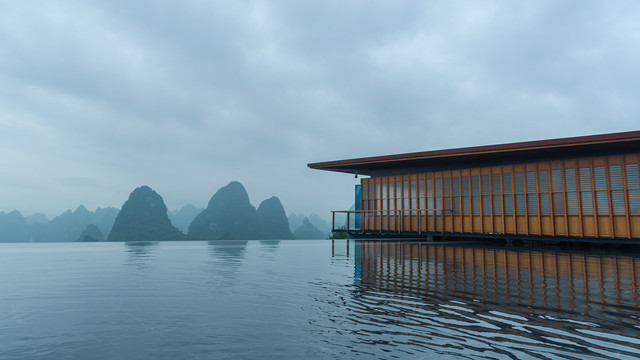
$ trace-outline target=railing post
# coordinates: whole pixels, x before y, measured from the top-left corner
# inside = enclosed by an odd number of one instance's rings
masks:
[[[347,221],[346,226],[347,224],[346,228],[347,226],[347,233],[350,229],[350,211],[347,211]]]

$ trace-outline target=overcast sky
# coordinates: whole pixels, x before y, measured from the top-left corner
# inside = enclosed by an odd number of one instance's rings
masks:
[[[308,169],[306,163],[358,157],[624,131],[640,129],[640,1],[332,1],[155,1],[34,1],[0,1],[0,211],[20,210],[25,216],[40,211],[51,217],[83,204],[92,211],[99,206],[120,207],[134,188],[146,184],[158,192],[171,210],[190,203],[202,208],[217,189],[236,179],[244,184],[255,207],[267,197],[279,196],[287,212],[316,212],[328,219],[330,210],[347,209],[353,201],[354,176]]]

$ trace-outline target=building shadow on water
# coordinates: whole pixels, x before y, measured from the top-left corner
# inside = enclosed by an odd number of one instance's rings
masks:
[[[640,256],[636,254],[598,253],[592,251],[562,251],[482,247],[464,245],[357,241],[355,247],[355,288],[352,309],[363,326],[358,334],[371,341],[377,339],[391,343],[409,343],[417,349],[429,349],[438,353],[472,358],[560,356],[589,356],[609,358],[633,358],[640,355],[637,337],[640,333],[639,305]],[[385,337],[374,331],[373,324],[385,327]]]

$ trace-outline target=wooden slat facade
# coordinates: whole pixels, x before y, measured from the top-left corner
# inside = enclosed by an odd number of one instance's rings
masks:
[[[640,242],[640,176],[638,170],[640,159],[640,131],[625,132],[506,144],[490,145],[351,159],[308,164],[309,168],[369,176],[361,180],[359,211],[333,211],[335,229],[337,213],[346,213],[346,231],[359,235],[386,234],[410,235],[415,234],[461,234],[474,236],[582,239],[589,241],[601,239],[616,239],[621,242]]]
[[[363,233],[372,232],[478,234],[556,237],[574,237],[636,239],[640,237],[640,176],[639,171],[640,153],[577,158],[450,170],[422,172],[404,175],[378,176],[361,179],[361,229]]]

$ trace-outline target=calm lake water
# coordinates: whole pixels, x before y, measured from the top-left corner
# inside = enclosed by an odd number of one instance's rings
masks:
[[[361,241],[322,241],[260,241],[111,243],[0,244],[0,359],[292,359],[309,358],[332,359],[457,359],[631,359],[640,358],[640,257],[631,253],[610,253],[539,251],[444,244],[401,244]]]

